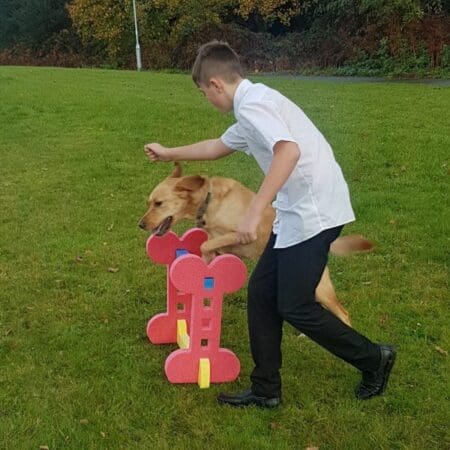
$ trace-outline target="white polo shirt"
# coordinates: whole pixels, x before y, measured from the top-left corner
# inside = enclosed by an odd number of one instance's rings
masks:
[[[276,235],[275,248],[286,248],[307,240],[324,230],[348,223],[355,219],[350,200],[349,191],[340,167],[335,160],[331,147],[324,137],[302,110],[279,92],[259,83],[255,84],[246,79],[239,84],[234,97],[234,114],[237,120],[221,137],[222,142],[230,149],[241,150],[254,157],[266,175],[271,166],[274,145],[280,141],[291,141],[298,144],[301,154],[296,166],[286,182],[279,191],[273,204],[277,215],[272,229]]]

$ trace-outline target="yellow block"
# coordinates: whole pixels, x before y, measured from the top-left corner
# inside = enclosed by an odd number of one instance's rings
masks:
[[[182,319],[184,320],[177,320],[177,343],[180,348],[183,349],[189,348],[190,339],[188,334],[187,331],[187,325],[186,320]]]
[[[209,388],[210,386],[210,362],[209,358],[200,358],[199,363],[198,380],[198,384],[200,388]]]

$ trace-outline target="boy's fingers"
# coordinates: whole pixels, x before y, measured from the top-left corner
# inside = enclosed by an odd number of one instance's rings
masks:
[[[153,145],[154,144],[148,144],[144,146],[144,151],[147,152],[154,152],[153,147],[152,149]]]
[[[157,161],[160,159],[157,153],[152,149],[150,145],[146,145],[145,147],[144,145],[144,151],[147,156],[153,161]]]
[[[239,242],[242,244],[249,244],[257,240],[257,235],[253,233],[239,233]]]

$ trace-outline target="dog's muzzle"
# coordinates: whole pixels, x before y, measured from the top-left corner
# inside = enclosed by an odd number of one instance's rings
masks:
[[[170,228],[172,224],[173,218],[173,216],[168,216],[156,227],[152,230],[152,233],[158,236],[161,236],[165,234]]]

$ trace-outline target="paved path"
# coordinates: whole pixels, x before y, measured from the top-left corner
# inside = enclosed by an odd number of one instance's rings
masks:
[[[284,74],[272,73],[265,74],[257,74],[264,76],[270,76],[292,78],[302,80],[321,81],[336,82],[359,83],[395,83],[418,84],[424,84],[436,86],[450,86],[450,79],[413,79],[405,78],[401,79],[393,78],[371,77],[333,76],[308,76]]]

